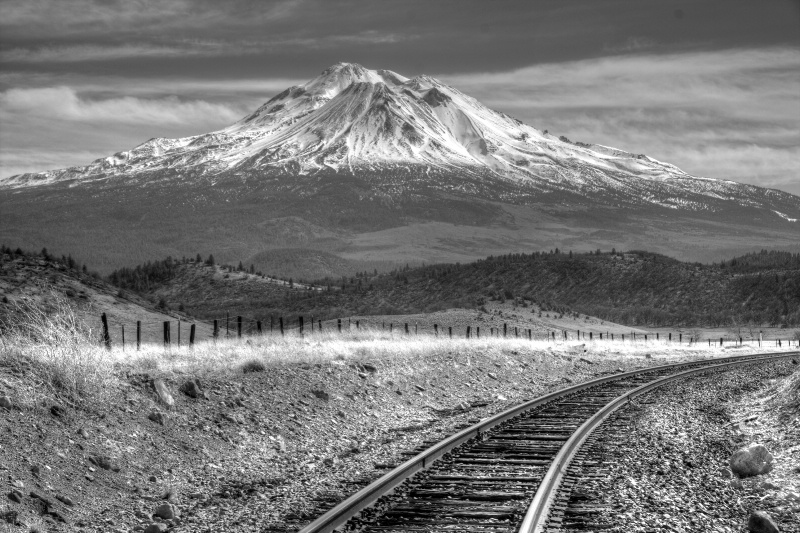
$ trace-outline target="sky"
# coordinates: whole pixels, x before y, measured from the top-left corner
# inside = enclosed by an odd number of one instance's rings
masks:
[[[229,0],[0,0],[0,177],[78,165],[128,149],[154,137],[181,137],[216,130],[231,124],[289,86],[304,83],[337,62],[356,62],[372,69],[389,69],[408,77],[426,73],[536,128],[577,141],[613,146],[675,164],[690,174],[750,183],[800,194],[800,0],[535,0],[287,0],[283,1]]]

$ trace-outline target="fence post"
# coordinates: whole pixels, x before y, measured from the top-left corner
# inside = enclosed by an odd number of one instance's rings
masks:
[[[322,332],[322,323],[320,318],[318,321],[318,331],[321,332]]]
[[[164,321],[163,324],[163,342],[165,347],[169,347],[170,343],[170,322],[168,321]]]
[[[476,338],[479,339],[480,337],[480,327],[478,326],[476,326]]]
[[[140,349],[141,341],[141,321],[137,321],[136,345],[137,351],[141,350]]]
[[[528,328],[528,338],[530,342],[532,339],[532,329],[530,328]]]
[[[261,320],[257,320],[257,333],[260,337],[262,334],[262,324]]]
[[[298,317],[299,323],[299,332],[301,336],[303,335],[304,331],[304,320],[302,316],[300,316]]]
[[[647,334],[645,334],[644,337],[645,342],[647,342],[648,338],[647,339]]]
[[[668,342],[672,343],[672,333],[669,333],[668,338]]]
[[[660,340],[659,334],[660,335],[657,331],[656,337],[657,341]]]
[[[101,318],[102,325],[103,329],[103,341],[105,345],[106,349],[111,350],[111,340],[108,326],[108,322],[106,313],[102,313]]]
[[[281,336],[284,336],[284,331],[283,316],[279,317],[279,328]]]
[[[226,311],[226,338],[229,334],[229,313],[230,312]]]
[[[214,318],[213,325],[213,333],[212,335],[215,341],[215,342],[219,335],[219,327],[218,320]]]
[[[515,334],[515,338],[518,338],[519,337],[518,332],[518,327],[515,326],[514,329]]]
[[[177,344],[179,348],[181,344],[181,323],[180,318],[177,323]]]
[[[357,320],[356,323],[356,329],[359,330],[360,330],[360,320]]]
[[[340,317],[337,321],[338,332],[341,333],[342,327],[342,321]]]
[[[679,333],[679,344],[683,343],[682,342],[682,333]]]
[[[415,335],[419,334],[418,333],[418,325],[419,324],[415,323]]]
[[[125,334],[124,325],[122,325],[121,328],[122,349],[124,353],[125,347]]]
[[[189,348],[193,348],[195,340],[196,326],[193,322],[190,327]]]
[[[408,335],[409,333],[409,327],[408,323],[405,323],[404,328],[405,334]]]
[[[391,335],[393,331],[393,323],[390,322],[389,327],[389,331]]]
[[[621,334],[622,340],[623,343],[625,339],[625,338],[624,334]]]
[[[433,326],[435,335],[435,337],[438,337],[438,324],[434,324]]]
[[[507,337],[507,323],[504,323],[503,326],[503,337]]]
[[[449,338],[453,339],[452,338],[452,327],[448,327],[448,330]]]
[[[311,326],[311,332],[313,335],[314,329],[314,319],[312,315],[310,322]]]
[[[471,327],[469,326],[467,326],[466,331],[466,338],[469,339],[470,337]]]
[[[720,337],[720,347],[724,346],[723,345],[723,339],[724,338]]]
[[[589,340],[592,341],[593,339],[593,332],[589,332]]]
[[[271,315],[270,317],[270,332],[272,335],[274,328],[274,319]]]
[[[613,333],[610,334],[611,336],[612,343],[614,340],[614,335]]]

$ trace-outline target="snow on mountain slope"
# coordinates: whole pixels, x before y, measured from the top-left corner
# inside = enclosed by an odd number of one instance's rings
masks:
[[[426,176],[430,170],[459,175],[502,180],[537,191],[570,190],[587,194],[600,192],[674,208],[705,209],[703,199],[729,199],[744,205],[766,207],[764,190],[727,181],[693,177],[672,165],[644,156],[605,146],[571,142],[563,137],[557,138],[486,107],[473,98],[426,75],[409,79],[388,70],[369,70],[357,64],[338,63],[304,85],[290,87],[235,124],[220,131],[179,139],[152,139],[135,148],[95,161],[87,166],[16,176],[0,181],[0,188],[35,186],[64,180],[89,181],[96,179],[157,179],[160,172],[170,171],[203,176],[254,172],[287,175],[368,171],[374,175],[400,168]]]

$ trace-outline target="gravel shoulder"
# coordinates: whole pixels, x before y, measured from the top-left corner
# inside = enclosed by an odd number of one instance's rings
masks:
[[[662,357],[611,353],[578,344],[548,350],[524,341],[492,341],[464,354],[457,343],[426,351],[424,357],[411,352],[378,359],[370,352],[302,362],[253,365],[246,374],[240,361],[235,372],[195,374],[178,365],[157,364],[147,371],[148,358],[138,362],[135,370],[122,364],[106,385],[103,402],[74,402],[46,386],[24,359],[5,358],[0,365],[0,396],[9,402],[0,408],[0,474],[5,485],[0,504],[0,526],[10,531],[142,531],[154,521],[173,531],[293,531],[385,471],[385,466],[403,461],[405,453],[427,441],[436,441],[469,424],[519,402],[594,376],[666,362]],[[152,513],[163,502],[173,502],[178,515],[175,519],[154,520]],[[167,403],[154,391],[153,382],[161,379],[170,398]],[[196,383],[195,397],[180,391],[190,382]]]
[[[564,517],[564,531],[602,530],[612,532],[745,532],[749,514],[759,510],[770,513],[782,532],[800,532],[800,503],[799,439],[796,410],[781,419],[779,409],[765,409],[790,382],[800,379],[799,367],[788,361],[762,366],[752,366],[706,377],[700,376],[662,387],[612,415],[592,437],[587,445],[589,452],[581,471],[580,480],[572,492],[569,505],[579,511]],[[753,442],[764,444],[775,455],[775,469],[769,473],[739,480],[727,470],[729,458],[734,451]]]

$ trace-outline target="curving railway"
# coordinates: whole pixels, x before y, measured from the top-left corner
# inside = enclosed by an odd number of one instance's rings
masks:
[[[509,532],[536,533],[559,530],[566,511],[570,488],[581,465],[589,466],[582,448],[596,428],[616,410],[635,398],[668,383],[694,375],[722,371],[744,365],[761,364],[799,356],[800,352],[784,352],[683,362],[602,377],[563,389],[516,406],[466,428],[426,449],[414,451],[414,456],[334,507],[299,532],[318,533],[340,531],[371,533],[428,532],[459,532],[492,533]],[[574,505],[568,512],[575,514]]]

